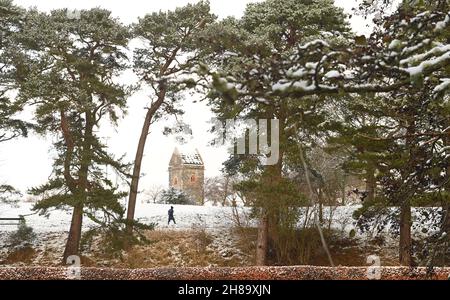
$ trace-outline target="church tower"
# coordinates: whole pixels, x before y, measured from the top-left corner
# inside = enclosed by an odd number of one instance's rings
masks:
[[[192,198],[197,204],[202,205],[204,202],[204,164],[200,154],[196,148],[195,151],[191,152],[186,151],[180,152],[178,148],[175,148],[169,164],[169,186],[184,192]]]

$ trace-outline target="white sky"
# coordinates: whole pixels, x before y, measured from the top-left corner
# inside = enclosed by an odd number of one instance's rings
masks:
[[[52,171],[52,153],[51,140],[31,134],[29,138],[25,139],[21,138],[7,143],[2,143],[0,151],[0,183],[8,183],[24,191],[31,187],[45,183]],[[24,7],[36,7],[41,10],[47,11],[58,8],[85,9],[96,7],[100,7],[108,9],[125,23],[131,23],[147,13],[155,11],[173,9],[196,0],[172,0],[158,1],[130,0],[124,1],[108,0],[14,0],[15,4]],[[154,126],[147,142],[142,171],[144,175],[140,183],[140,191],[155,185],[168,185],[168,164],[176,142],[174,138],[162,135],[162,130],[167,123],[160,122]],[[110,151],[119,156],[125,153],[127,162],[133,160],[145,113],[144,108],[149,101],[146,92],[140,92],[130,97],[128,113],[115,131],[111,130],[102,131],[102,135],[108,136],[108,143]],[[185,107],[186,112],[184,121],[192,126],[194,139],[189,144],[198,148],[205,162],[206,168],[206,176],[219,175],[222,163],[227,157],[226,149],[206,146],[212,137],[208,132],[209,126],[206,122],[213,116],[204,103],[188,103]],[[246,5],[251,2],[260,2],[260,0],[210,0],[212,12],[221,18],[232,15],[238,17],[242,16]],[[350,21],[355,32],[365,34],[370,30],[365,26],[366,22],[360,16],[353,16]],[[336,4],[345,9],[348,14],[357,0],[335,0]]]

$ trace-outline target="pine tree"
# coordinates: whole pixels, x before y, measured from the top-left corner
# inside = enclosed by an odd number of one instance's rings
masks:
[[[429,26],[434,28],[431,32],[434,42],[428,42],[423,35],[430,35],[430,33],[418,33],[417,41],[425,40],[416,47],[411,47],[409,39],[416,26],[421,26],[422,22],[418,21],[406,27],[402,23],[402,19],[421,13],[431,19],[444,15],[439,9],[446,11],[442,6],[428,6],[436,11],[426,12],[423,6],[406,7],[402,5],[397,13],[386,21],[375,33],[385,38],[393,52],[389,64],[397,65],[419,66],[411,76],[412,86],[401,87],[387,94],[366,94],[341,104],[341,123],[336,127],[339,134],[328,141],[346,148],[351,154],[346,166],[353,170],[362,170],[367,182],[367,196],[362,209],[355,214],[364,228],[364,220],[373,219],[376,214],[385,214],[396,224],[394,233],[400,235],[399,244],[399,257],[401,265],[413,265],[413,251],[411,231],[412,222],[411,209],[412,205],[429,206],[442,206],[442,218],[433,221],[441,224],[443,229],[448,219],[448,160],[445,149],[448,132],[449,119],[446,89],[447,87],[448,68],[443,67],[430,76],[426,76],[421,72],[426,64],[419,61],[432,53],[440,54],[443,43],[448,42],[448,32],[441,30],[449,16],[445,17],[443,22],[429,21]],[[392,30],[396,29],[396,38],[387,37],[384,29],[390,25]],[[410,57],[398,59],[396,53],[408,53]],[[397,207],[395,212],[387,208],[392,206]],[[416,51],[425,52],[425,55],[415,54]],[[378,185],[379,195],[373,193]]]
[[[210,95],[223,98],[222,107],[233,105],[231,111],[260,111],[253,107],[270,107],[274,99],[281,98],[287,102],[292,101],[292,105],[285,105],[285,111],[291,112],[297,108],[302,107],[305,101],[322,97],[362,94],[364,96],[372,93],[383,96],[403,89],[415,91],[425,84],[432,97],[439,97],[447,92],[449,85],[447,71],[450,60],[448,48],[448,39],[442,39],[450,25],[447,6],[441,2],[439,6],[431,6],[429,12],[418,6],[414,10],[401,8],[391,15],[379,20],[377,29],[369,38],[341,36],[341,43],[330,42],[323,38],[307,40],[302,39],[294,41],[290,48],[282,52],[272,51],[284,48],[281,43],[270,44],[270,36],[282,37],[282,42],[289,43],[296,34],[280,34],[279,28],[293,29],[282,23],[293,19],[282,17],[275,19],[279,23],[269,26],[262,40],[246,32],[244,27],[236,20],[226,20],[222,28],[232,27],[226,32],[221,28],[214,29],[216,36],[222,37],[221,43],[214,45],[212,37],[209,41],[224,64],[203,70],[201,74],[214,86],[214,90]],[[362,146],[356,139],[352,143],[356,146],[369,147],[361,149],[359,163],[365,163],[358,168],[365,168],[372,191],[374,188],[373,163],[377,161],[377,155],[373,156],[378,147],[384,147],[382,139],[378,146],[364,137]],[[289,12],[289,8],[277,2],[275,7],[262,13],[251,19],[254,24],[253,28],[259,31],[265,25],[258,25],[257,19],[264,19],[265,13],[269,16]],[[377,124],[370,124],[363,129],[373,133],[377,128]],[[448,134],[445,127],[434,134],[442,138]],[[349,134],[352,130],[356,133],[362,129],[345,124]],[[404,204],[405,219],[404,224],[408,223],[408,205]],[[253,7],[263,6],[271,1],[253,5]],[[333,32],[320,32],[326,36],[333,35]],[[295,9],[298,15],[303,14],[303,10]],[[318,10],[310,9],[306,11],[313,13]],[[321,3],[319,9],[327,6]],[[278,105],[276,109],[283,108],[283,105]],[[306,1],[310,4],[317,1]],[[290,3],[293,8],[296,3]],[[309,29],[315,26],[305,26]],[[286,141],[286,136],[280,142]]]
[[[31,11],[27,15],[27,22],[21,35],[26,45],[28,72],[26,81],[21,82],[19,96],[21,100],[35,107],[35,117],[38,133],[53,136],[56,153],[52,175],[47,183],[30,190],[32,194],[42,198],[33,208],[43,213],[51,209],[71,208],[73,211],[69,234],[64,253],[64,262],[71,255],[78,255],[84,215],[100,225],[120,226],[123,220],[124,209],[118,201],[126,195],[105,176],[102,167],[110,166],[119,174],[126,176],[128,165],[110,155],[98,135],[98,130],[105,119],[109,119],[114,126],[124,111],[129,90],[126,86],[116,83],[116,77],[127,67],[125,51],[131,36],[129,30],[112,17],[109,11],[98,9],[84,10],[80,12],[79,18],[73,18],[66,9],[53,11],[49,14]]]
[[[147,110],[136,152],[128,202],[127,220],[129,221],[128,232],[132,231],[132,221],[134,217],[136,202],[141,174],[141,168],[146,144],[151,124],[164,117],[182,114],[180,107],[180,101],[183,96],[182,92],[196,85],[192,77],[193,69],[201,55],[198,39],[202,30],[210,23],[214,21],[214,17],[210,12],[209,2],[200,1],[196,4],[189,4],[184,7],[178,8],[173,11],[153,13],[145,16],[134,26],[134,35],[143,42],[144,46],[135,50],[134,58],[134,70],[143,84],[151,89],[153,98],[148,104]]]
[[[320,97],[306,97],[302,99],[295,97],[280,97],[276,95],[265,95],[261,97],[254,95],[239,95],[238,90],[247,91],[247,86],[230,82],[238,74],[245,74],[252,77],[249,86],[256,91],[262,91],[265,83],[260,79],[270,77],[274,81],[280,80],[283,74],[271,69],[280,62],[280,58],[292,54],[297,45],[319,39],[325,39],[334,44],[339,44],[350,31],[342,10],[335,7],[333,1],[324,0],[316,1],[269,1],[259,3],[249,4],[241,20],[228,19],[214,27],[210,27],[211,34],[207,43],[212,51],[212,61],[224,60],[220,65],[220,70],[231,77],[221,77],[213,76],[214,91],[209,94],[214,110],[221,120],[238,118],[249,119],[278,119],[280,124],[279,159],[277,165],[262,167],[254,156],[245,158],[240,171],[246,173],[246,180],[241,183],[240,189],[245,191],[254,200],[253,205],[257,208],[260,224],[258,233],[257,264],[262,265],[267,263],[267,258],[269,239],[279,243],[283,243],[279,237],[283,227],[294,228],[298,217],[298,211],[289,212],[289,207],[298,207],[306,204],[295,182],[286,176],[286,170],[292,162],[298,163],[299,143],[307,143],[313,140],[312,136],[318,126],[323,120],[323,111],[320,106],[324,99]]]
[[[26,137],[31,126],[30,124],[19,119],[15,115],[22,110],[22,106],[16,101],[10,97],[8,93],[12,91],[17,87],[17,83],[21,78],[20,68],[16,68],[16,62],[21,60],[20,43],[16,37],[16,33],[21,30],[23,11],[14,5],[8,0],[2,0],[0,3],[0,144],[9,141],[21,136]],[[0,187],[0,201],[11,201],[21,194],[11,186],[3,183]]]

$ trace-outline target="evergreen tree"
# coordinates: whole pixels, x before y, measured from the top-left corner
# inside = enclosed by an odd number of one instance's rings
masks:
[[[425,84],[431,97],[439,97],[446,93],[450,83],[446,71],[450,62],[448,47],[448,38],[443,38],[447,33],[449,24],[448,7],[443,5],[431,6],[425,13],[423,7],[417,6],[415,10],[402,7],[393,14],[378,22],[378,27],[369,39],[362,37],[357,37],[353,40],[343,36],[344,42],[332,43],[323,38],[312,40],[296,39],[289,48],[289,42],[296,34],[281,34],[278,28],[291,29],[285,22],[289,22],[292,18],[281,17],[275,20],[280,23],[269,26],[262,40],[244,31],[245,27],[235,20],[226,20],[224,24],[234,28],[225,33],[216,28],[217,35],[223,37],[223,41],[213,48],[224,63],[218,67],[205,68],[201,73],[215,87],[212,95],[224,99],[222,106],[233,105],[237,111],[253,111],[254,106],[269,107],[277,97],[292,102],[292,106],[285,105],[285,111],[291,112],[302,106],[306,100],[329,96],[341,96],[357,94],[366,95],[372,93],[383,96],[401,90],[426,91],[420,87]],[[374,163],[378,158],[372,154],[387,144],[382,139],[378,145],[363,138],[364,142],[362,145],[356,140],[352,141],[355,146],[369,146],[360,150],[359,156],[370,182],[371,189],[374,190]],[[281,14],[290,10],[277,2],[275,8],[266,10],[252,21],[264,19],[263,15]],[[288,44],[283,52],[275,51],[283,47],[279,43],[267,46],[272,36],[280,37]],[[363,130],[373,133],[381,124],[370,123],[363,126]],[[408,205],[404,204],[404,224],[408,224]],[[448,134],[445,128],[433,133],[442,138]],[[319,32],[325,36],[333,35],[333,31]],[[346,124],[347,130],[361,131]],[[271,1],[266,1],[253,7],[263,6]],[[294,9],[300,16],[305,10]],[[280,145],[288,140],[285,135],[281,140]],[[407,226],[404,226],[406,237],[401,239],[407,241]],[[318,6],[318,10],[327,6],[322,3]],[[304,149],[298,142],[300,154]],[[264,25],[252,27],[261,30]],[[222,45],[232,45],[225,50]],[[283,108],[283,105],[278,105],[276,109]],[[409,263],[407,258],[401,263]],[[313,8],[306,11],[314,13]],[[310,4],[317,1],[306,1]]]
[[[135,209],[144,152],[151,124],[163,117],[181,114],[180,101],[183,97],[182,92],[194,86],[196,82],[192,78],[193,69],[201,55],[198,38],[202,30],[216,18],[210,12],[209,2],[201,1],[196,4],[189,4],[184,7],[178,8],[173,11],[153,13],[141,18],[138,23],[134,25],[134,35],[145,45],[135,50],[134,57],[134,70],[143,85],[149,87],[152,92],[152,100],[148,103],[147,110],[136,152],[129,196],[127,218],[130,224],[134,218]],[[127,230],[132,231],[131,224]]]
[[[367,95],[362,99],[354,99],[345,104],[348,113],[341,124],[340,135],[329,140],[345,147],[351,146],[352,160],[347,163],[349,167],[365,169],[368,195],[362,209],[356,215],[364,228],[364,222],[378,214],[384,214],[396,224],[393,234],[400,234],[399,247],[399,257],[401,265],[413,265],[413,243],[411,233],[412,219],[411,206],[442,206],[442,212],[439,218],[435,218],[434,223],[442,227],[438,237],[444,232],[448,235],[448,169],[449,163],[445,146],[448,142],[449,108],[447,102],[448,68],[442,68],[430,76],[424,76],[421,72],[421,64],[411,76],[413,87],[400,87],[391,93],[374,96]],[[402,5],[399,9],[398,15],[390,18],[387,22],[397,29],[397,40],[391,40],[390,48],[395,50],[390,59],[394,59],[398,52],[417,51],[417,48],[409,47],[407,41],[415,27],[402,27],[400,18],[421,13],[432,18],[440,14],[439,11],[427,12],[423,6],[412,6]],[[428,55],[434,52],[440,55],[440,50],[448,40],[448,31],[441,30],[449,18],[448,14],[442,23],[436,22],[429,24],[433,27],[434,43],[426,42],[419,46]],[[414,55],[399,61],[399,65],[415,65],[422,55]],[[385,36],[384,27],[376,30],[376,34]],[[374,191],[378,183],[380,194],[375,197]],[[392,206],[398,207],[398,210],[387,209]],[[348,121],[352,119],[357,120],[358,124]],[[426,7],[436,9],[434,4]],[[441,4],[438,8],[445,10]]]
[[[12,5],[11,1],[2,0],[0,3],[0,78],[0,143],[13,139],[19,136],[27,136],[27,127],[25,123],[13,117],[22,108],[16,103],[12,102],[8,94],[17,86],[16,81],[20,78],[20,73],[15,66],[14,62],[20,59],[20,46],[16,38],[16,33],[20,30],[23,11]]]
[[[33,208],[43,213],[50,209],[58,209],[69,208],[73,210],[69,234],[64,253],[64,262],[69,255],[78,255],[82,229],[83,214],[102,226],[119,226],[124,223],[123,219],[124,209],[118,201],[126,195],[105,176],[102,168],[109,165],[119,174],[126,176],[128,165],[110,155],[98,135],[98,130],[107,117],[114,126],[124,111],[129,90],[126,86],[117,83],[117,77],[127,66],[126,47],[131,36],[129,30],[112,17],[109,11],[101,9],[82,10],[78,18],[74,18],[66,9],[53,11],[49,14],[32,11],[28,13],[22,37],[27,46],[27,62],[29,73],[26,81],[21,83],[19,96],[21,100],[35,107],[35,118],[39,133],[53,136],[56,153],[52,175],[48,183],[30,190],[32,194],[42,198]]]
[[[17,118],[16,114],[22,110],[22,106],[11,98],[10,94],[17,86],[17,82],[22,79],[23,75],[20,68],[16,68],[16,62],[21,60],[21,46],[16,37],[16,33],[20,31],[22,25],[23,11],[12,4],[12,1],[6,0],[1,0],[0,3],[0,144],[14,139],[21,136],[26,137],[29,129],[31,125]],[[0,185],[0,201],[9,201],[21,194],[11,186],[6,184]]]
[[[194,203],[187,194],[182,191],[176,189],[172,187],[172,188],[163,191],[159,201],[160,202],[164,204],[185,205],[193,205]]]
[[[299,143],[307,144],[312,142],[317,127],[323,120],[323,111],[320,107],[324,97],[306,97],[302,99],[295,97],[272,95],[260,96],[236,92],[247,90],[245,84],[228,84],[228,80],[241,73],[253,77],[249,83],[256,92],[262,92],[264,83],[261,78],[272,77],[271,80],[280,80],[284,74],[269,70],[278,63],[281,57],[291,54],[299,44],[324,38],[333,44],[340,44],[349,34],[349,28],[342,10],[334,6],[333,1],[326,0],[310,1],[268,1],[259,3],[249,4],[241,20],[228,19],[209,29],[211,33],[207,44],[214,55],[210,59],[218,64],[221,71],[231,76],[222,78],[214,76],[213,83],[216,89],[209,94],[215,112],[220,119],[278,119],[280,125],[279,160],[275,166],[261,166],[256,157],[246,157],[239,172],[245,172],[247,179],[239,185],[254,200],[253,204],[257,209],[260,225],[258,235],[257,264],[265,265],[269,239],[277,246],[289,241],[291,235],[284,243],[279,237],[284,228],[290,228],[294,230],[299,216],[298,210],[288,211],[293,207],[307,204],[295,183],[286,173],[290,166],[299,162]],[[223,59],[223,63],[218,63],[218,59]]]

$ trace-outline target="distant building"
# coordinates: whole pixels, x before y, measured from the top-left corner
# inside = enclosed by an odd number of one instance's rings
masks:
[[[202,205],[204,202],[204,163],[200,154],[196,148],[194,152],[180,152],[176,147],[169,164],[169,186],[184,192],[192,198],[197,204]]]

